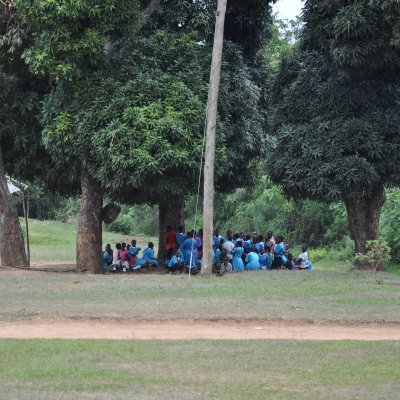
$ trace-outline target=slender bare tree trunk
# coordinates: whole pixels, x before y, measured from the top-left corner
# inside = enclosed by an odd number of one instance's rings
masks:
[[[203,255],[202,274],[212,274],[212,242],[213,226],[214,178],[215,147],[216,137],[216,127],[221,67],[223,44],[225,16],[227,4],[227,0],[218,0],[218,6],[215,30],[214,43],[212,62],[210,77],[210,86],[207,110],[207,138],[205,152],[204,183],[203,223]]]
[[[374,189],[370,196],[366,196],[354,198],[345,199],[345,203],[347,211],[349,223],[349,228],[352,240],[354,240],[356,253],[366,253],[366,242],[370,240],[375,240],[378,238],[379,230],[379,221],[381,211],[386,198],[383,186]]]
[[[159,206],[159,238],[158,259],[164,259],[166,255],[166,226],[170,225],[174,231],[180,225],[184,226],[184,208],[185,204],[183,200],[168,201],[164,201],[160,201]]]
[[[0,146],[0,245],[1,265],[4,266],[15,267],[20,266],[29,267],[25,249],[23,236],[16,208],[12,201],[12,197],[8,189],[4,164],[1,145]]]
[[[101,273],[102,269],[102,220],[101,216],[103,201],[103,192],[101,186],[98,182],[91,178],[87,170],[82,167],[81,174],[81,187],[82,191],[81,200],[81,206],[78,225],[78,231],[76,247],[77,249],[77,259],[76,261],[78,270],[87,270],[92,273]]]

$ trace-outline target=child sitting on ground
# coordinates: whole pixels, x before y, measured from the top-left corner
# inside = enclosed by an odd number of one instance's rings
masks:
[[[154,250],[154,244],[150,241],[147,248],[143,250],[142,258],[137,260],[136,264],[142,266],[146,264],[157,267],[158,265],[158,261],[155,255]]]
[[[232,272],[232,265],[230,262],[229,258],[226,256],[225,255],[221,264],[220,269],[217,275],[221,276],[226,273]]]
[[[136,246],[136,240],[132,240],[131,243],[131,245],[129,249],[129,268],[134,270],[139,268],[135,266],[138,254],[141,249],[141,248]]]
[[[116,248],[117,249],[113,250],[112,271],[113,272],[119,271],[121,267],[121,263],[119,259],[119,252],[121,249],[121,244],[119,243],[116,244]]]
[[[176,249],[174,254],[170,260],[168,264],[169,272],[181,271],[179,272],[182,273],[185,267],[185,263],[183,258],[180,257],[180,254],[179,249]]]
[[[129,269],[129,261],[128,263],[129,252],[126,248],[126,244],[122,242],[121,247],[121,248],[118,252],[118,257],[121,263],[122,269],[122,270],[124,273],[128,271]]]
[[[103,254],[103,269],[104,271],[108,271],[110,266],[112,265],[113,257],[113,252],[111,248],[110,244],[107,244],[105,248],[105,252]]]
[[[260,252],[259,261],[260,265],[260,269],[265,270],[270,269],[269,257],[267,251],[264,249],[266,248],[261,248]]]

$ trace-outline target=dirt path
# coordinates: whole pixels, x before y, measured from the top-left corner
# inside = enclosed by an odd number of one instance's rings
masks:
[[[103,319],[34,319],[8,322],[0,321],[0,338],[29,339],[35,338],[40,339],[135,339],[143,340],[150,339],[162,340],[209,339],[229,340],[234,339],[280,339],[303,340],[400,340],[400,324],[392,323],[345,323],[293,321],[265,321],[209,320],[161,320]]]

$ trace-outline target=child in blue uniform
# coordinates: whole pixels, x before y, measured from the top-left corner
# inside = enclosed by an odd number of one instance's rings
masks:
[[[187,239],[183,242],[182,246],[182,250],[184,255],[185,262],[187,267],[192,266],[196,266],[196,257],[197,243],[195,239],[193,239],[193,235],[192,232],[188,232],[187,237]]]
[[[172,272],[179,270],[181,272],[183,271],[185,266],[184,259],[180,257],[180,253],[178,249],[176,249],[174,254],[168,264],[169,271]]]
[[[110,266],[112,265],[113,257],[113,252],[111,248],[110,244],[107,244],[105,248],[105,252],[103,254],[103,269],[104,271],[108,271]]]
[[[245,262],[246,261],[245,269],[248,270],[258,270],[260,269],[259,256],[254,250],[253,246],[251,250],[247,255],[246,258]]]
[[[242,258],[244,251],[241,240],[238,240],[236,244],[236,245],[232,251],[233,258],[232,265],[234,271],[240,271],[244,270],[244,264]]]
[[[284,252],[284,248],[283,237],[279,236],[276,239],[276,243],[274,249],[274,260],[272,264],[271,269],[279,269],[282,267]]]
[[[141,266],[140,267],[146,264],[153,266],[158,266],[158,261],[155,255],[154,250],[154,244],[151,242],[149,242],[148,246],[143,252],[142,257],[141,259],[137,259],[135,267]]]
[[[178,232],[176,238],[176,240],[180,249],[182,250],[183,242],[185,241],[186,237],[183,231],[183,226],[179,226],[178,228]]]

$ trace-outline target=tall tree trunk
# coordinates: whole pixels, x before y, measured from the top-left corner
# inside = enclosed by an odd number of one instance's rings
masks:
[[[204,174],[203,218],[203,256],[202,269],[201,273],[211,275],[212,273],[213,251],[212,245],[214,212],[214,174],[215,152],[217,115],[222,59],[225,17],[227,4],[227,0],[218,0],[216,21],[214,39],[214,43],[210,76],[210,86],[207,107],[207,137],[205,151]]]
[[[174,231],[180,225],[184,226],[184,208],[185,204],[183,200],[177,200],[173,201],[160,201],[159,206],[159,238],[158,259],[164,259],[166,255],[166,238],[165,234],[166,230],[166,226],[170,225]]]
[[[1,265],[4,266],[15,267],[20,266],[29,267],[27,259],[21,227],[19,222],[16,208],[12,201],[12,197],[8,189],[1,147],[0,145],[0,245]]]
[[[81,176],[81,190],[82,188],[81,204],[78,227],[78,231],[76,247],[77,251],[77,270],[87,270],[93,273],[100,273],[102,270],[102,220],[101,216],[103,200],[103,192],[100,184],[91,178],[87,170],[82,167]]]
[[[381,210],[386,199],[385,193],[383,187],[379,187],[374,189],[371,195],[362,197],[345,199],[345,203],[347,211],[351,238],[354,240],[356,253],[366,253],[366,242],[370,240],[375,240],[378,238],[379,230],[379,222]]]

